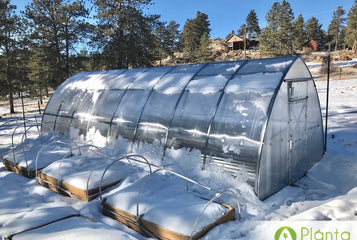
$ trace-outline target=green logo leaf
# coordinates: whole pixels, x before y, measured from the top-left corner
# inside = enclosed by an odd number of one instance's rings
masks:
[[[291,228],[287,226],[283,226],[276,231],[274,236],[274,240],[296,240],[296,232]]]

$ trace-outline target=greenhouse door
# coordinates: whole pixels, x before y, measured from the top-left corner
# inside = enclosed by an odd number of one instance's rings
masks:
[[[289,184],[293,183],[298,179],[303,176],[307,168],[307,112],[307,103],[308,99],[307,94],[307,86],[308,86],[306,81],[289,81],[288,84],[289,120],[289,141],[288,145],[289,161],[288,168],[289,180]]]

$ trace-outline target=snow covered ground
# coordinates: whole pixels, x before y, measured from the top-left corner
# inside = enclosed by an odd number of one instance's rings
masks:
[[[149,161],[158,165],[176,162],[183,166],[186,175],[205,185],[212,187],[214,192],[219,192],[225,189],[233,189],[238,196],[242,212],[242,219],[233,221],[217,226],[201,239],[274,239],[267,236],[265,232],[271,228],[275,231],[271,224],[279,225],[279,221],[300,221],[305,222],[330,220],[339,222],[341,227],[349,224],[357,230],[357,78],[349,80],[331,81],[330,88],[329,125],[328,133],[327,152],[323,159],[319,162],[302,178],[293,185],[286,187],[274,195],[264,201],[260,201],[255,195],[252,187],[246,183],[247,174],[243,172],[237,173],[235,177],[225,173],[216,167],[210,166],[204,171],[200,171],[200,153],[196,151],[189,152],[183,149],[168,152],[164,162],[161,162],[156,145],[141,145],[135,152],[145,154]],[[75,221],[71,218],[58,225],[50,225],[43,229],[33,230],[29,236],[24,233],[14,236],[14,238],[25,239],[32,238],[47,239],[146,239],[133,230],[114,220],[103,215],[100,210],[100,199],[87,203],[80,200],[59,195],[38,184],[35,180],[31,180],[5,170],[0,162],[0,236],[4,237],[14,233],[23,231],[36,224],[42,224],[75,214],[80,214],[96,221],[81,220]],[[0,130],[0,152],[9,151],[11,144],[11,136],[14,125],[8,125]],[[326,82],[318,80],[317,85],[323,113],[325,113]],[[191,191],[204,196],[213,196],[209,191],[199,187],[194,187]],[[222,195],[220,201],[236,206],[236,201],[229,195]],[[344,234],[331,239],[357,239],[357,235],[350,235]],[[21,140],[22,133],[18,131],[16,141]],[[7,120],[2,118],[0,124]],[[311,239],[308,235],[305,239]]]

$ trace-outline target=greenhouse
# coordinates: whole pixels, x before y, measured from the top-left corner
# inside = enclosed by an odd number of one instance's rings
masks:
[[[177,149],[184,148],[201,150],[201,162],[203,170],[208,164],[217,164],[224,167],[227,171],[236,172],[243,168],[248,172],[249,178],[248,182],[253,185],[259,199],[265,199],[285,186],[297,180],[323,156],[323,131],[321,110],[314,82],[309,71],[300,57],[275,58],[161,67],[115,70],[83,73],[79,73],[71,77],[56,89],[47,106],[42,119],[42,131],[47,132],[53,130],[65,136],[72,128],[84,135],[93,128],[108,139],[116,139],[120,137],[134,143],[150,143],[159,141],[164,158],[166,149]]]

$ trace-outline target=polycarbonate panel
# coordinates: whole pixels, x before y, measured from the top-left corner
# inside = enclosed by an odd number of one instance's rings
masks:
[[[65,91],[63,100],[59,106],[58,115],[55,120],[55,130],[59,132],[61,134],[63,134],[68,131],[71,124],[74,113],[77,109],[80,98],[84,96],[85,93],[81,90],[79,89],[73,89]]]
[[[175,112],[175,115],[169,130],[167,141],[167,146],[176,148],[187,147],[196,148],[204,151],[208,128],[209,128],[210,121],[214,114],[216,106],[221,94],[220,92],[224,87],[230,76],[217,75],[219,76],[199,76],[188,84]]]
[[[246,63],[239,72],[241,74],[264,73],[269,72],[275,73],[273,72],[283,72],[283,73],[289,68],[296,58],[297,57],[287,57],[283,58],[277,58],[259,59],[251,60]]]
[[[174,113],[175,107],[180,96],[182,92],[188,81],[192,79],[194,73],[169,73],[161,79],[148,100],[146,105],[143,111],[140,121],[138,125],[137,134],[138,138],[144,141],[151,142],[156,139],[160,140],[165,139],[169,123]]]
[[[117,84],[118,81],[120,81],[121,74],[127,71],[126,69],[122,69],[118,70],[111,70],[103,72],[99,77],[98,75],[97,81],[102,82],[104,82],[105,88],[98,88],[95,83],[94,86],[91,87],[91,89],[103,90],[104,89],[112,89],[114,84]],[[126,87],[125,82],[122,81],[121,84],[122,87]]]
[[[77,103],[78,107],[77,111],[74,112],[73,117],[72,126],[76,129],[78,129],[80,134],[86,135],[86,133],[89,129],[88,126],[91,121],[92,121],[93,117],[93,108],[99,98],[101,91],[94,90],[96,91],[89,91],[82,94],[84,95],[80,96],[80,98]]]
[[[257,157],[260,145],[261,132],[268,116],[268,107],[277,85],[281,82],[282,73],[251,74],[238,76],[230,81],[226,88],[212,125],[207,148],[206,155],[228,159],[238,160],[255,167],[257,161]]]
[[[136,126],[136,122],[140,114],[141,108],[145,102],[147,97],[147,93],[143,90],[138,90],[132,89],[126,91],[118,108],[113,119],[111,132],[110,135],[116,137],[120,135],[125,138],[132,140],[134,136],[134,131]]]
[[[286,82],[283,82],[275,99],[274,103],[266,129],[259,162],[257,170],[257,176],[255,189],[259,198],[264,199],[281,189],[283,187],[289,184],[288,165],[289,129],[288,100],[288,88]]]
[[[70,77],[56,89],[55,93],[60,94],[62,94],[68,87],[70,85],[74,82],[83,78],[84,78],[90,74],[92,73],[88,72],[81,72],[83,73],[78,73]]]
[[[308,82],[308,94],[307,117],[307,143],[308,169],[310,168],[317,162],[322,158],[324,151],[323,147],[324,145],[324,139],[322,119],[321,112],[320,104],[316,88],[314,84],[313,80]]]
[[[166,75],[158,82],[157,86],[155,86],[154,91],[169,96],[175,94],[181,94],[184,88],[194,75],[194,73],[170,73]]]
[[[84,91],[90,90],[103,89],[107,86],[106,85],[105,81],[99,79],[99,78],[104,72],[91,72],[84,74],[80,74],[80,77],[77,77],[73,79],[69,79],[71,80],[67,82],[66,81],[63,87],[61,87],[62,91],[65,90],[69,90],[76,89]]]
[[[136,89],[148,91],[152,89],[162,77],[175,67],[161,67],[159,68],[151,68],[148,70],[137,76],[134,82],[130,85],[128,89]]]
[[[56,92],[51,96],[51,97],[47,105],[45,110],[45,114],[57,114],[59,106],[60,106],[63,100],[64,94],[60,94]]]
[[[92,114],[90,121],[88,125],[88,129],[94,128],[100,132],[102,136],[107,136],[109,131],[114,114],[120,102],[125,90],[119,89],[114,89],[112,90],[106,90],[102,91],[92,110]]]
[[[310,79],[311,77],[311,75],[308,69],[303,61],[300,58],[296,60],[289,70],[285,78],[286,80],[299,79]]]
[[[49,101],[43,114],[42,122],[41,131],[46,132],[47,132],[54,129],[55,120],[60,106],[63,100],[63,95],[56,92],[54,92]]]
[[[197,75],[198,76],[212,76],[221,75],[228,76],[232,76],[244,62],[245,61],[238,61],[236,62],[226,62],[212,63],[208,65],[200,71]]]
[[[161,141],[162,144],[165,138],[166,139],[168,128],[174,114],[176,105],[177,105],[181,95],[186,86],[196,73],[200,71],[204,65],[200,64],[194,64],[190,65],[185,65],[177,66],[160,79],[154,88],[143,110],[141,118],[139,119],[136,137],[142,141],[152,142],[156,139]]]
[[[176,148],[187,147],[195,148],[199,149],[203,151],[204,149],[207,135],[207,131],[209,126],[209,120],[213,115],[214,111],[214,107],[220,95],[219,93],[203,94],[198,93],[192,94],[188,91],[184,93],[184,94],[176,110],[175,116],[169,131],[167,143],[167,146],[171,147],[172,146]]]
[[[123,96],[121,101],[114,115],[111,135],[116,137],[120,135],[125,138],[133,140],[136,128],[142,111],[147,101],[148,97],[150,97],[152,89],[154,88],[156,84],[166,73],[170,71],[174,67],[166,67],[164,68],[156,68],[150,69],[139,75],[135,80],[128,88]]]
[[[143,68],[139,68],[137,69],[129,69],[122,72],[121,74],[114,78],[114,77],[109,80],[107,84],[107,88],[110,89],[124,89],[124,90],[128,88],[136,78],[149,69]],[[105,76],[104,76],[105,78],[107,77]]]
[[[289,183],[293,183],[304,174],[307,168],[307,125],[307,109],[308,85],[307,81],[288,81],[287,84],[288,89],[289,109],[289,165]]]
[[[95,81],[101,74],[101,72],[91,72],[87,73],[83,73],[77,74],[70,78],[62,85],[55,91],[63,96],[63,100],[58,107],[58,115],[55,119],[55,130],[62,134],[66,133],[69,129],[73,122],[73,119],[75,112],[81,112],[80,108],[88,106],[90,108],[91,108],[90,104],[92,104],[90,101],[88,104],[80,102],[84,99],[82,98],[87,98],[87,90],[93,88],[90,86],[97,86],[98,88],[105,87],[104,83],[99,84]],[[82,125],[81,126],[82,131],[87,128]]]
[[[306,99],[308,95],[307,94],[308,89],[307,88],[307,81],[298,81],[294,82],[290,81],[288,83],[288,87],[289,101],[292,102],[301,100]]]
[[[44,132],[48,132],[53,130],[54,128],[55,121],[56,117],[55,115],[43,114],[41,125],[41,131]]]

